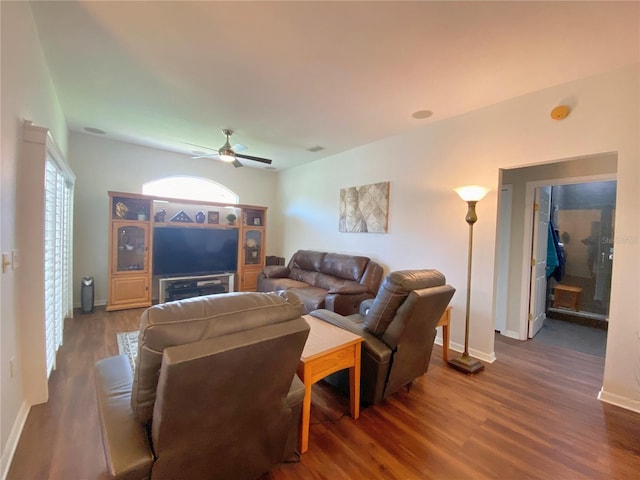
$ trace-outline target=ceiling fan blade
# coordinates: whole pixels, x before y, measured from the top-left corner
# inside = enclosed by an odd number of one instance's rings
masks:
[[[236,154],[237,157],[241,158],[260,162],[268,164],[272,164],[272,160],[259,157],[252,156],[246,155]]]
[[[195,144],[187,142],[183,142],[184,144],[200,148],[207,150],[217,151],[217,149],[206,146]]]
[[[216,153],[214,154],[201,155],[190,157],[193,159],[197,159],[206,158],[210,159],[211,158],[215,158],[219,157],[219,154]]]
[[[232,163],[232,165],[236,168],[242,167],[244,166],[239,160],[235,159]]]

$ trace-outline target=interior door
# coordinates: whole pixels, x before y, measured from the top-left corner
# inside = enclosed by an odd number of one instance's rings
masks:
[[[546,186],[535,189],[535,196],[533,226],[533,232],[530,291],[529,312],[528,337],[532,339],[542,327],[546,316],[546,299],[547,281],[546,277],[548,232],[550,215],[551,197],[551,186]]]

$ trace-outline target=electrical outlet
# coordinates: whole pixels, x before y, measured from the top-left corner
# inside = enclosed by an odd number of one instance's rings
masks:
[[[17,249],[13,249],[11,252],[11,262],[12,270],[14,270],[18,268],[19,264],[19,253]]]
[[[14,377],[15,361],[16,359],[14,355],[9,361],[10,374],[10,378],[13,379]]]

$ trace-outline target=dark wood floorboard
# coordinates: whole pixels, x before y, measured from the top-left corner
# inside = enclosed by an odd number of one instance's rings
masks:
[[[640,479],[640,415],[596,400],[602,382],[604,359],[536,342],[522,342],[496,336],[497,361],[475,376],[467,376],[448,368],[442,360],[440,347],[435,346],[429,372],[415,383],[410,391],[402,391],[380,405],[363,409],[358,421],[348,417],[348,400],[323,382],[314,386],[309,450],[299,463],[283,464],[274,468],[263,480],[316,479],[569,479]],[[92,366],[98,359],[117,354],[116,332],[137,330],[142,309],[108,313],[99,310],[91,314],[79,314],[65,324],[64,343],[59,352],[57,369],[50,378],[50,402],[31,408],[7,478],[11,480],[102,480],[108,478],[98,423]]]

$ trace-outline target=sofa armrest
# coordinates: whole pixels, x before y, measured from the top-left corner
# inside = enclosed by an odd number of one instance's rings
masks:
[[[310,315],[363,337],[363,346],[372,357],[379,363],[386,363],[390,360],[391,354],[391,349],[380,339],[364,329],[364,324],[356,322],[361,319],[359,315],[354,315],[347,317],[342,316],[326,309],[321,309],[310,312]]]
[[[130,401],[133,379],[130,362],[126,356],[122,355],[99,360],[94,367],[99,419],[108,469],[111,478],[119,480],[140,480],[150,478],[151,470],[154,459],[145,428],[136,419],[132,410]]]
[[[359,311],[358,313],[364,317],[365,316],[366,316],[373,303],[375,299],[376,298],[371,298],[361,302],[359,307]]]
[[[287,266],[274,265],[264,267],[261,273],[266,278],[286,278],[290,275],[290,270]]]
[[[360,304],[365,300],[374,298],[374,295],[365,291],[361,293],[330,293],[325,296],[325,308],[342,315],[350,315],[358,312]],[[362,287],[366,289],[363,285]]]

